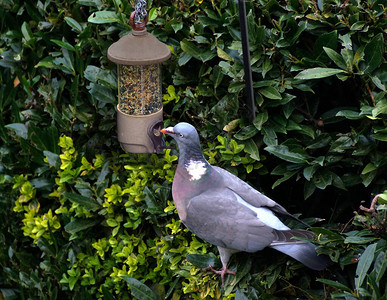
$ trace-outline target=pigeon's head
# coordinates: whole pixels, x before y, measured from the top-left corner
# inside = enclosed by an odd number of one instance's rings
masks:
[[[200,147],[200,143],[199,136],[196,130],[193,126],[188,123],[181,122],[176,125],[172,127],[165,128],[161,130],[162,133],[167,134],[174,138],[177,142],[180,149],[181,150],[183,149],[181,148],[190,149]]]

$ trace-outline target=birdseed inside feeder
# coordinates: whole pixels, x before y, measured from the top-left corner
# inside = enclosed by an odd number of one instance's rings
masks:
[[[147,15],[141,23],[134,23],[135,12],[133,12],[130,18],[130,23],[133,29],[131,33],[123,37],[117,42],[112,44],[108,50],[108,59],[118,64],[118,90],[117,123],[118,139],[121,144],[122,148],[126,151],[134,153],[159,153],[161,149],[161,135],[159,131],[163,126],[162,84],[161,77],[161,63],[169,58],[171,54],[169,47],[147,32],[145,26],[148,19]]]

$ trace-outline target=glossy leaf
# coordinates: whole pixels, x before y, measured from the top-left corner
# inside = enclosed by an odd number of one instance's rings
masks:
[[[317,281],[328,285],[340,290],[344,290],[350,292],[352,290],[345,285],[339,282],[327,279],[319,278],[318,277]]]
[[[79,33],[81,33],[83,30],[83,28],[81,24],[79,23],[74,19],[70,17],[65,17],[64,19],[67,24],[71,27],[72,27],[73,30]]]
[[[119,20],[118,16],[115,12],[111,11],[96,11],[98,12],[94,12],[88,19],[88,22],[96,24],[100,24],[111,23],[119,22]]]
[[[248,298],[243,292],[238,289],[236,293],[235,294],[235,298],[233,299],[238,300],[248,300]]]
[[[206,268],[209,266],[216,267],[216,268],[221,266],[220,260],[215,257],[208,255],[192,254],[188,254],[186,257],[189,262],[194,265],[200,268]]]
[[[156,293],[151,290],[148,286],[144,284],[140,281],[132,277],[126,276],[120,276],[129,284],[131,291],[132,294],[136,299],[141,300],[159,300],[160,298]]]
[[[344,60],[340,54],[339,54],[335,51],[329,48],[325,47],[323,47],[323,48],[325,52],[332,61],[340,68],[344,70],[346,70],[347,69],[346,64]]]
[[[240,140],[247,140],[254,136],[258,133],[258,131],[254,126],[250,125],[243,128],[237,133],[233,136],[237,139]]]
[[[209,50],[204,51],[198,47],[193,43],[188,41],[189,40],[184,40],[180,42],[180,45],[183,51],[189,55],[203,62],[205,62],[211,59],[216,55],[213,51]]]
[[[276,88],[269,86],[264,88],[263,88],[258,91],[267,98],[275,100],[279,100],[283,98],[282,97],[280,93],[278,92]]]
[[[102,207],[95,201],[94,201],[88,197],[83,196],[79,194],[73,193],[71,193],[67,192],[69,193],[64,193],[64,197],[72,202],[77,203],[83,206],[85,209],[94,211]]]
[[[260,156],[258,147],[256,143],[255,143],[253,139],[248,139],[245,143],[244,141],[245,148],[244,146],[244,151],[250,154],[250,157],[258,161],[260,160]]]
[[[283,145],[274,145],[270,146],[263,148],[270,153],[286,161],[294,163],[298,163],[302,164],[307,163],[308,159],[310,158],[307,154],[296,152],[291,151],[287,146]]]
[[[64,228],[68,233],[73,234],[78,232],[92,227],[99,223],[99,221],[94,219],[74,219],[76,220],[72,221],[65,226]]]
[[[12,123],[14,124],[10,124],[3,126],[6,128],[14,131],[17,136],[24,139],[27,139],[28,135],[28,129],[26,125],[22,123]]]
[[[380,252],[375,260],[374,264],[373,273],[374,273],[376,282],[380,282],[380,279],[381,281],[383,277],[387,268],[387,252],[384,251]]]
[[[315,67],[317,68],[307,69],[303,71],[302,71],[295,76],[295,79],[307,80],[308,79],[316,79],[328,77],[339,74],[343,74],[344,72],[343,70],[331,68],[327,68]]]
[[[365,46],[364,51],[365,56],[364,57],[366,64],[366,69],[363,71],[366,73],[370,73],[377,68],[380,64],[383,58],[384,44],[385,46],[383,35],[382,33],[381,33],[377,35]]]
[[[375,252],[377,244],[375,243],[370,245],[365,249],[365,250],[361,256],[357,265],[356,271],[355,284],[356,289],[358,289],[362,286],[363,282],[374,259]]]

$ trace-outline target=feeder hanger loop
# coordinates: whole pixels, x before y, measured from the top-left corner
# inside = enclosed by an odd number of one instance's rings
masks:
[[[148,21],[148,15],[146,10],[147,2],[146,0],[136,0],[135,6],[135,10],[132,13],[130,17],[129,22],[131,26],[134,31],[143,31]]]

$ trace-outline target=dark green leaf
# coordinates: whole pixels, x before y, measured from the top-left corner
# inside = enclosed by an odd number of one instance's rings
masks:
[[[102,286],[102,288],[103,298],[107,300],[113,300],[115,299],[113,295],[109,289],[104,286]]]
[[[301,34],[306,28],[307,27],[307,23],[303,22],[300,22],[300,24],[297,28],[293,35],[288,34],[289,36],[281,38],[276,42],[277,47],[287,47],[293,45],[297,40]]]
[[[341,110],[335,115],[337,116],[344,117],[351,120],[356,120],[361,119],[364,117],[358,114],[360,113],[352,110]]]
[[[180,66],[184,66],[192,57],[192,56],[184,52],[182,52],[178,60],[179,67]]]
[[[76,32],[78,33],[82,32],[83,28],[76,20],[70,17],[65,17],[64,19],[67,24]]]
[[[332,61],[340,68],[344,70],[346,70],[347,67],[345,62],[342,56],[335,51],[329,48],[325,47],[323,47],[323,48],[325,52]]]
[[[260,131],[261,130],[263,125],[268,119],[268,113],[265,109],[263,112],[257,114],[257,115],[253,123],[256,128]]]
[[[274,146],[278,145],[278,139],[277,135],[272,126],[263,126],[262,128],[262,132],[264,135],[263,141],[266,145],[270,146]]]
[[[316,188],[315,184],[311,181],[305,181],[304,186],[304,198],[305,200],[309,198],[314,192]]]
[[[65,231],[71,234],[77,233],[78,232],[89,228],[94,226],[99,223],[99,221],[94,219],[74,219],[76,220],[72,221],[69,223],[64,227]]]
[[[111,89],[108,88],[99,84],[92,83],[91,82],[89,86],[90,90],[89,91],[92,96],[96,98],[95,99],[103,103],[116,103],[116,96]]]
[[[310,181],[311,180],[313,176],[316,171],[320,166],[316,164],[314,164],[309,166],[305,168],[304,167],[303,174],[306,180]]]
[[[173,29],[175,33],[182,29],[183,27],[183,23],[181,22],[174,22],[176,23],[172,23],[171,26]]]
[[[374,109],[372,109],[372,115],[373,117],[377,117],[381,114],[387,114],[387,99],[385,98],[382,99],[378,101],[377,102]]]
[[[248,298],[243,292],[238,289],[237,290],[235,294],[235,298],[233,299],[238,300],[248,300]]]
[[[158,214],[163,212],[164,211],[162,207],[157,201],[155,196],[155,192],[150,190],[148,187],[145,187],[144,189],[145,201],[147,205],[147,209],[150,213],[154,214]]]
[[[371,135],[374,139],[386,142],[387,140],[387,129],[386,131],[382,131],[375,133]]]
[[[373,163],[368,163],[364,168],[362,172],[360,173],[363,174],[363,175],[376,170],[377,169],[377,165],[376,167]]]
[[[160,300],[160,297],[147,286],[140,281],[134,278],[127,276],[120,276],[129,284],[133,297],[134,297],[139,300]]]
[[[180,45],[183,51],[189,55],[203,62],[205,62],[211,59],[216,56],[216,55],[217,54],[210,50],[205,50],[200,48],[193,43],[185,39],[180,42]]]
[[[218,47],[217,48],[217,53],[218,57],[224,60],[229,61],[233,61],[233,57],[232,59],[225,51]]]
[[[220,260],[215,257],[209,255],[193,254],[187,254],[186,257],[188,261],[189,262],[194,265],[200,268],[206,268],[210,266],[217,268],[217,267],[221,266]]]
[[[68,193],[64,193],[64,197],[74,203],[77,203],[84,207],[87,210],[91,210],[93,211],[98,209],[102,207],[97,202],[92,200],[90,197],[86,197],[79,194],[67,192]]]
[[[333,287],[337,289],[346,291],[351,292],[351,289],[345,285],[336,281],[334,281],[327,279],[318,278],[317,281],[328,285]]]
[[[345,238],[344,243],[349,244],[360,244],[364,245],[374,241],[377,239],[375,237],[367,236],[359,236],[353,235],[355,236],[349,236]]]
[[[377,35],[365,46],[364,51],[364,58],[366,63],[366,67],[364,71],[366,73],[370,73],[377,68],[380,64],[383,58],[384,44],[384,40],[383,35],[384,34],[380,33]]]
[[[254,141],[253,139],[248,139],[245,143],[244,141],[245,148],[244,146],[244,151],[251,155],[250,156],[250,157],[258,161],[260,160],[259,150],[257,145]]]
[[[271,145],[273,146],[268,146],[264,149],[270,153],[286,161],[288,161],[294,163],[298,163],[302,164],[307,163],[310,158],[306,153],[292,152],[287,146],[283,145]]]
[[[51,39],[51,43],[52,42],[58,45],[59,46],[71,51],[75,51],[75,48],[69,43],[65,41],[55,40],[56,39]]]
[[[357,290],[361,287],[363,282],[372,263],[374,259],[375,251],[377,244],[375,243],[370,245],[365,249],[358,262],[358,264],[356,269],[355,286]]]
[[[118,16],[115,12],[111,11],[98,11],[91,14],[88,19],[88,22],[96,24],[100,24],[111,23],[119,22],[119,20]]]
[[[387,268],[387,252],[383,251],[381,252],[380,252],[376,259],[375,259],[373,272],[375,276],[375,280],[378,282],[382,279],[385,272]]]
[[[27,43],[31,40],[33,39],[33,34],[30,27],[28,23],[24,22],[23,23],[21,27],[21,31],[25,40]]]
[[[319,61],[326,61],[326,56],[322,54],[324,54],[324,49],[322,48],[326,47],[330,49],[336,49],[337,47],[338,42],[337,35],[337,30],[325,33],[324,33],[318,36],[314,45],[313,50],[314,57]]]
[[[44,150],[43,153],[47,160],[49,164],[57,169],[59,168],[60,164],[60,159],[58,154],[50,152],[51,151]]]
[[[295,171],[286,172],[283,176],[283,177],[275,181],[273,185],[272,184],[272,189],[273,189],[282,183],[286,181],[299,172],[298,170],[293,170]]]
[[[242,128],[239,132],[234,135],[235,138],[239,140],[245,140],[249,139],[254,136],[258,133],[258,131],[253,125],[249,125],[247,126]]]
[[[339,234],[338,233],[325,228],[319,227],[314,227],[310,229],[317,235],[321,234],[331,241],[340,241],[344,240],[344,237]]]
[[[219,86],[223,79],[224,75],[220,67],[219,66],[215,66],[213,70],[213,77],[214,87],[215,89]]]
[[[360,30],[365,26],[366,22],[364,21],[359,21],[351,25],[350,30],[352,30],[357,31],[355,30]]]
[[[245,87],[245,83],[243,82],[234,82],[230,84],[228,88],[228,92],[231,93],[238,93]]]
[[[22,139],[27,139],[28,137],[28,128],[25,124],[21,123],[13,123],[11,124],[5,125],[4,127],[15,131],[15,134],[19,137],[24,138]]]
[[[259,90],[260,93],[267,98],[275,100],[279,100],[283,98],[282,97],[280,93],[279,93],[277,89],[271,86],[270,86],[260,89]]]
[[[313,181],[317,188],[321,189],[325,189],[327,186],[332,184],[333,178],[333,173],[325,169],[321,169],[317,170],[313,177]]]
[[[309,79],[316,79],[323,78],[331,76],[338,74],[343,74],[344,72],[343,70],[331,68],[327,68],[315,67],[317,68],[307,69],[299,73],[295,76],[295,79],[300,79],[304,80]]]
[[[341,136],[333,142],[329,150],[331,152],[343,153],[346,150],[351,148],[353,143],[351,137],[347,136]]]
[[[53,62],[53,58],[51,57],[46,57],[44,58],[38,62],[35,66],[35,68],[41,67],[50,68],[56,68],[55,64]]]

